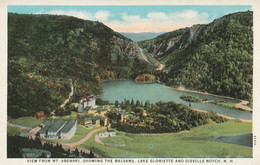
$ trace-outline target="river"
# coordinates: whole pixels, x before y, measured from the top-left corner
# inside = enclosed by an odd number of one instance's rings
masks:
[[[189,102],[180,99],[180,95],[191,95],[198,96],[210,100],[221,100],[231,102],[238,102],[238,100],[226,98],[222,98],[214,96],[204,94],[200,94],[175,90],[177,89],[168,88],[158,83],[148,84],[144,84],[136,83],[130,80],[116,80],[114,81],[110,81],[102,82],[101,85],[104,93],[101,99],[106,100],[113,103],[117,100],[121,102],[125,99],[130,100],[134,99],[135,101],[138,100],[142,101],[143,103],[148,100],[152,103],[155,103],[161,101],[165,102],[172,101],[176,103],[180,103],[189,106]],[[234,109],[230,108],[222,107],[212,103],[191,103],[191,107],[196,109],[205,110],[210,110],[229,117],[238,118],[249,120],[253,119],[252,118],[252,114],[251,112]]]

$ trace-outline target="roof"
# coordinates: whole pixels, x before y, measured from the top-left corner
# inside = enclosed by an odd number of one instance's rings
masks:
[[[85,118],[84,121],[90,121],[91,120],[92,122],[92,118]]]
[[[104,120],[105,118],[105,117],[98,115],[94,117],[93,116],[93,120]]]
[[[43,124],[45,125],[50,124],[54,124],[55,122],[55,120],[44,120]]]
[[[88,102],[94,100],[95,100],[95,96],[91,95],[92,96],[89,96],[81,98],[81,101],[84,102]]]
[[[56,132],[64,125],[66,121],[62,120],[58,120],[57,122],[52,125],[52,127],[47,131],[50,132]]]
[[[70,131],[73,126],[74,126],[76,122],[74,120],[70,120],[70,122],[69,120],[63,128],[62,128],[60,132],[62,133],[66,133]]]
[[[38,133],[46,133],[48,130],[52,125],[53,124],[49,124],[49,123],[45,125]]]
[[[88,114],[86,115],[78,115],[77,117],[78,119],[83,118],[91,118],[91,119],[95,116],[92,114]]]

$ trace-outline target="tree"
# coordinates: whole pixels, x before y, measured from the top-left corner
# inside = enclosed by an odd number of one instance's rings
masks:
[[[134,106],[138,107],[136,106],[141,106],[141,104],[139,100],[137,100],[136,103],[137,104]]]
[[[77,147],[74,152],[74,155],[77,157],[79,157],[79,152]]]
[[[46,152],[42,152],[40,156],[37,158],[47,158],[46,154],[44,153]]]
[[[94,158],[95,156],[91,148],[89,156],[90,158]]]
[[[115,107],[118,108],[119,107],[119,103],[117,99],[115,102]]]

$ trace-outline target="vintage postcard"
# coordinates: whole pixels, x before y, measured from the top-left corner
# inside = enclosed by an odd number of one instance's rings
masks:
[[[172,164],[260,164],[259,141],[259,75],[258,71],[259,35],[259,3],[251,1],[222,1],[218,2],[208,1],[137,1],[133,2],[121,1],[80,2],[64,1],[59,2],[43,1],[13,1],[1,2],[1,99],[1,164],[17,163],[22,164]]]

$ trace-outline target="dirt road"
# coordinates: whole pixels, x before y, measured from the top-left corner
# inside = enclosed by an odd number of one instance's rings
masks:
[[[101,128],[93,130],[86,135],[85,137],[78,141],[73,143],[62,143],[68,146],[72,146],[71,147],[80,145],[81,144],[88,140],[93,134],[104,129],[106,129],[106,127],[101,127]]]

